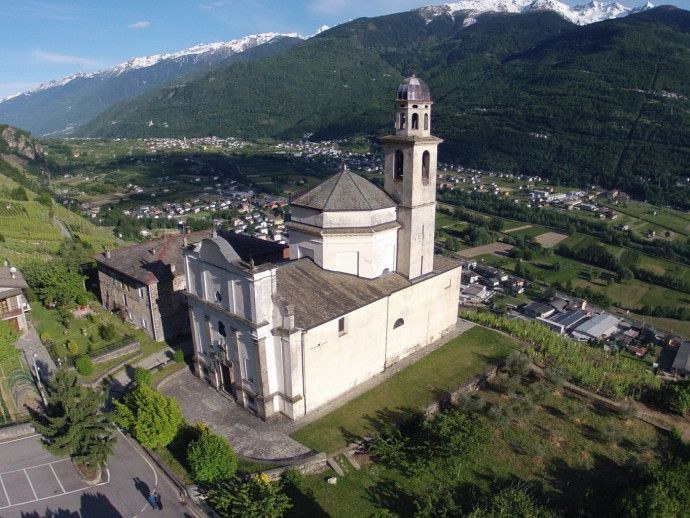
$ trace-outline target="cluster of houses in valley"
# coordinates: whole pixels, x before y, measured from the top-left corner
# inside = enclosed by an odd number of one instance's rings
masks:
[[[672,334],[660,332],[650,325],[638,320],[621,317],[588,304],[586,300],[560,294],[556,294],[521,305],[505,304],[511,318],[531,319],[540,323],[557,333],[567,335],[575,341],[595,344],[614,352],[624,348],[632,354],[640,358],[644,357],[653,346],[662,345],[667,352],[664,356],[666,361],[660,366],[660,374],[664,376],[690,375],[690,342]],[[525,280],[495,268],[479,264],[474,260],[464,260],[461,274],[460,297],[461,303],[469,306],[492,305],[491,299],[497,294],[509,294],[516,295],[524,293]]]
[[[221,138],[214,136],[208,137],[186,138],[150,138],[140,139],[146,144],[150,151],[155,152],[166,150],[176,150],[180,149],[184,150],[193,149],[209,150],[236,149],[244,147],[245,143],[233,137]]]
[[[353,170],[358,170],[368,173],[380,173],[383,169],[383,159],[380,154],[362,153],[345,150],[341,146],[346,142],[342,140],[314,142],[305,140],[294,142],[282,142],[275,146],[279,153],[289,154],[294,157],[310,162],[318,161],[327,166],[344,167]]]

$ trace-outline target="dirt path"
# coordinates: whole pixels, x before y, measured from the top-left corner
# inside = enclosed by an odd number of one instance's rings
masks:
[[[468,249],[459,251],[458,255],[469,258],[485,254],[493,254],[498,256],[505,257],[508,253],[515,246],[504,243],[497,242],[491,244]]]
[[[525,225],[521,226],[506,230],[502,231],[505,233],[509,233],[527,229],[532,227],[532,225],[530,224]]]

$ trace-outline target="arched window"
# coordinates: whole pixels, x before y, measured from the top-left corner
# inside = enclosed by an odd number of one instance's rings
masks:
[[[429,184],[430,173],[429,168],[430,170],[430,155],[429,151],[424,151],[422,157],[422,182],[425,186]]]
[[[395,152],[394,165],[394,179],[399,180],[403,180],[403,172],[404,160],[403,153],[400,149]]]
[[[426,113],[424,115],[424,130],[429,130],[429,115],[430,114]]]
[[[419,117],[417,113],[413,113],[412,116],[411,124],[411,128],[416,131],[419,127]]]
[[[220,320],[218,323],[218,331],[221,336],[226,337],[226,330],[224,325]]]
[[[400,113],[399,122],[399,129],[405,129],[406,125],[406,117],[405,113]]]
[[[398,328],[404,325],[404,319],[400,318],[395,321],[393,328],[394,329]]]

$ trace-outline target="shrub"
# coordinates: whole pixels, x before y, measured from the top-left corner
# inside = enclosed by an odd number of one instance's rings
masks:
[[[226,439],[209,431],[205,431],[195,440],[190,443],[187,452],[187,460],[195,480],[199,483],[211,485],[230,480],[234,476],[237,466],[237,459],[234,452]]]
[[[108,342],[114,340],[117,334],[115,328],[113,324],[109,323],[110,324],[99,324],[98,329],[99,336],[104,340]]]
[[[134,371],[134,379],[138,386],[142,386],[143,385],[147,386],[151,386],[152,379],[152,375],[150,371],[142,367],[136,367]]]
[[[183,363],[184,361],[184,352],[181,350],[176,350],[173,357],[175,362],[178,363]]]
[[[508,394],[513,394],[516,390],[520,382],[520,376],[512,376],[505,372],[502,372],[497,375],[492,382],[497,389],[501,392]]]
[[[76,369],[79,374],[83,376],[87,376],[93,373],[94,368],[92,360],[89,357],[83,356],[76,359],[75,364]]]
[[[77,343],[73,340],[69,340],[66,345],[66,347],[69,352],[72,356],[77,356],[79,353],[79,347]]]

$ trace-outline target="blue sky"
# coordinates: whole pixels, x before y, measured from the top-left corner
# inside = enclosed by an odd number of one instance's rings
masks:
[[[357,17],[389,14],[427,5],[439,5],[449,1],[400,0],[99,0],[0,0],[0,98],[28,90],[43,83],[71,75],[79,71],[90,72],[106,69],[131,58],[182,50],[200,43],[226,41],[261,32],[274,32],[312,34],[322,25],[333,26]],[[673,5],[690,10],[690,0],[674,0]],[[622,0],[623,4],[630,7],[645,4],[644,0]],[[589,0],[571,1],[569,5],[584,4]]]

